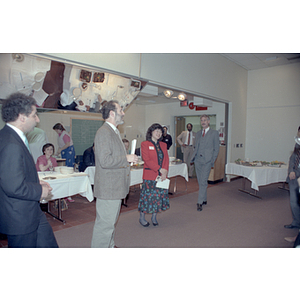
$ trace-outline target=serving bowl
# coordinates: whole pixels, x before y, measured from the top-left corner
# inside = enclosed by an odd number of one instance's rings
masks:
[[[70,174],[74,173],[74,169],[71,167],[62,166],[61,168],[60,166],[60,173],[63,174]]]

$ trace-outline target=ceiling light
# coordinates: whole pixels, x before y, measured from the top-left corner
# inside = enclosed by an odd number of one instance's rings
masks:
[[[269,57],[264,60],[267,61],[275,60],[279,57],[276,56],[272,56],[274,57]]]
[[[171,98],[174,92],[170,90],[166,90],[168,89],[164,90],[164,93],[165,97],[170,98]]]
[[[178,95],[178,99],[181,101],[184,101],[186,98],[187,97],[185,93],[181,92],[183,93],[181,93]]]

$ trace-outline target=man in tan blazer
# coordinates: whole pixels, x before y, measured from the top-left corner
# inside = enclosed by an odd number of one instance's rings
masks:
[[[93,233],[91,247],[100,248],[115,248],[114,239],[115,226],[119,215],[121,204],[121,199],[125,198],[129,191],[130,177],[130,162],[137,162],[139,158],[135,155],[127,154],[119,132],[117,126],[123,123],[123,118],[125,114],[117,101],[112,100],[108,102],[102,107],[101,112],[105,123],[99,129],[96,134],[94,143],[95,145],[95,161],[96,165],[95,170],[94,195],[96,198],[96,218]]]
[[[183,162],[187,163],[189,177],[193,177],[194,165],[189,164],[193,153],[196,134],[196,133],[192,131],[193,126],[190,122],[187,125],[187,131],[183,131],[177,138],[178,143],[181,145],[181,149],[183,154]]]

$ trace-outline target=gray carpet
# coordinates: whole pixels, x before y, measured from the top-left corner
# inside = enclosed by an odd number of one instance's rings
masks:
[[[216,185],[208,189],[208,205],[200,212],[196,211],[197,193],[184,194],[170,201],[170,209],[158,214],[159,226],[155,227],[151,225],[146,228],[142,227],[138,221],[139,214],[137,210],[121,213],[117,225],[115,239],[116,245],[121,248],[222,248],[292,248],[293,244],[285,241],[283,237],[296,235],[298,231],[286,229],[282,226],[291,222],[291,216],[288,191],[278,189],[279,184],[273,184],[260,188],[259,194],[264,199],[259,199],[237,191],[241,186],[241,179],[230,182]],[[63,248],[89,248],[90,246],[94,221],[83,225],[76,226],[55,232],[59,246]],[[147,220],[150,221],[151,215],[147,215]]]

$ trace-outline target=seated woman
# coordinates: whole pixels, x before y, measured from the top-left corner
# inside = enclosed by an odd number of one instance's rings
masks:
[[[57,162],[55,158],[53,157],[52,156],[54,152],[54,145],[50,143],[48,143],[43,146],[42,151],[44,155],[40,156],[37,158],[36,167],[37,171],[48,171],[52,170],[57,166]]]

